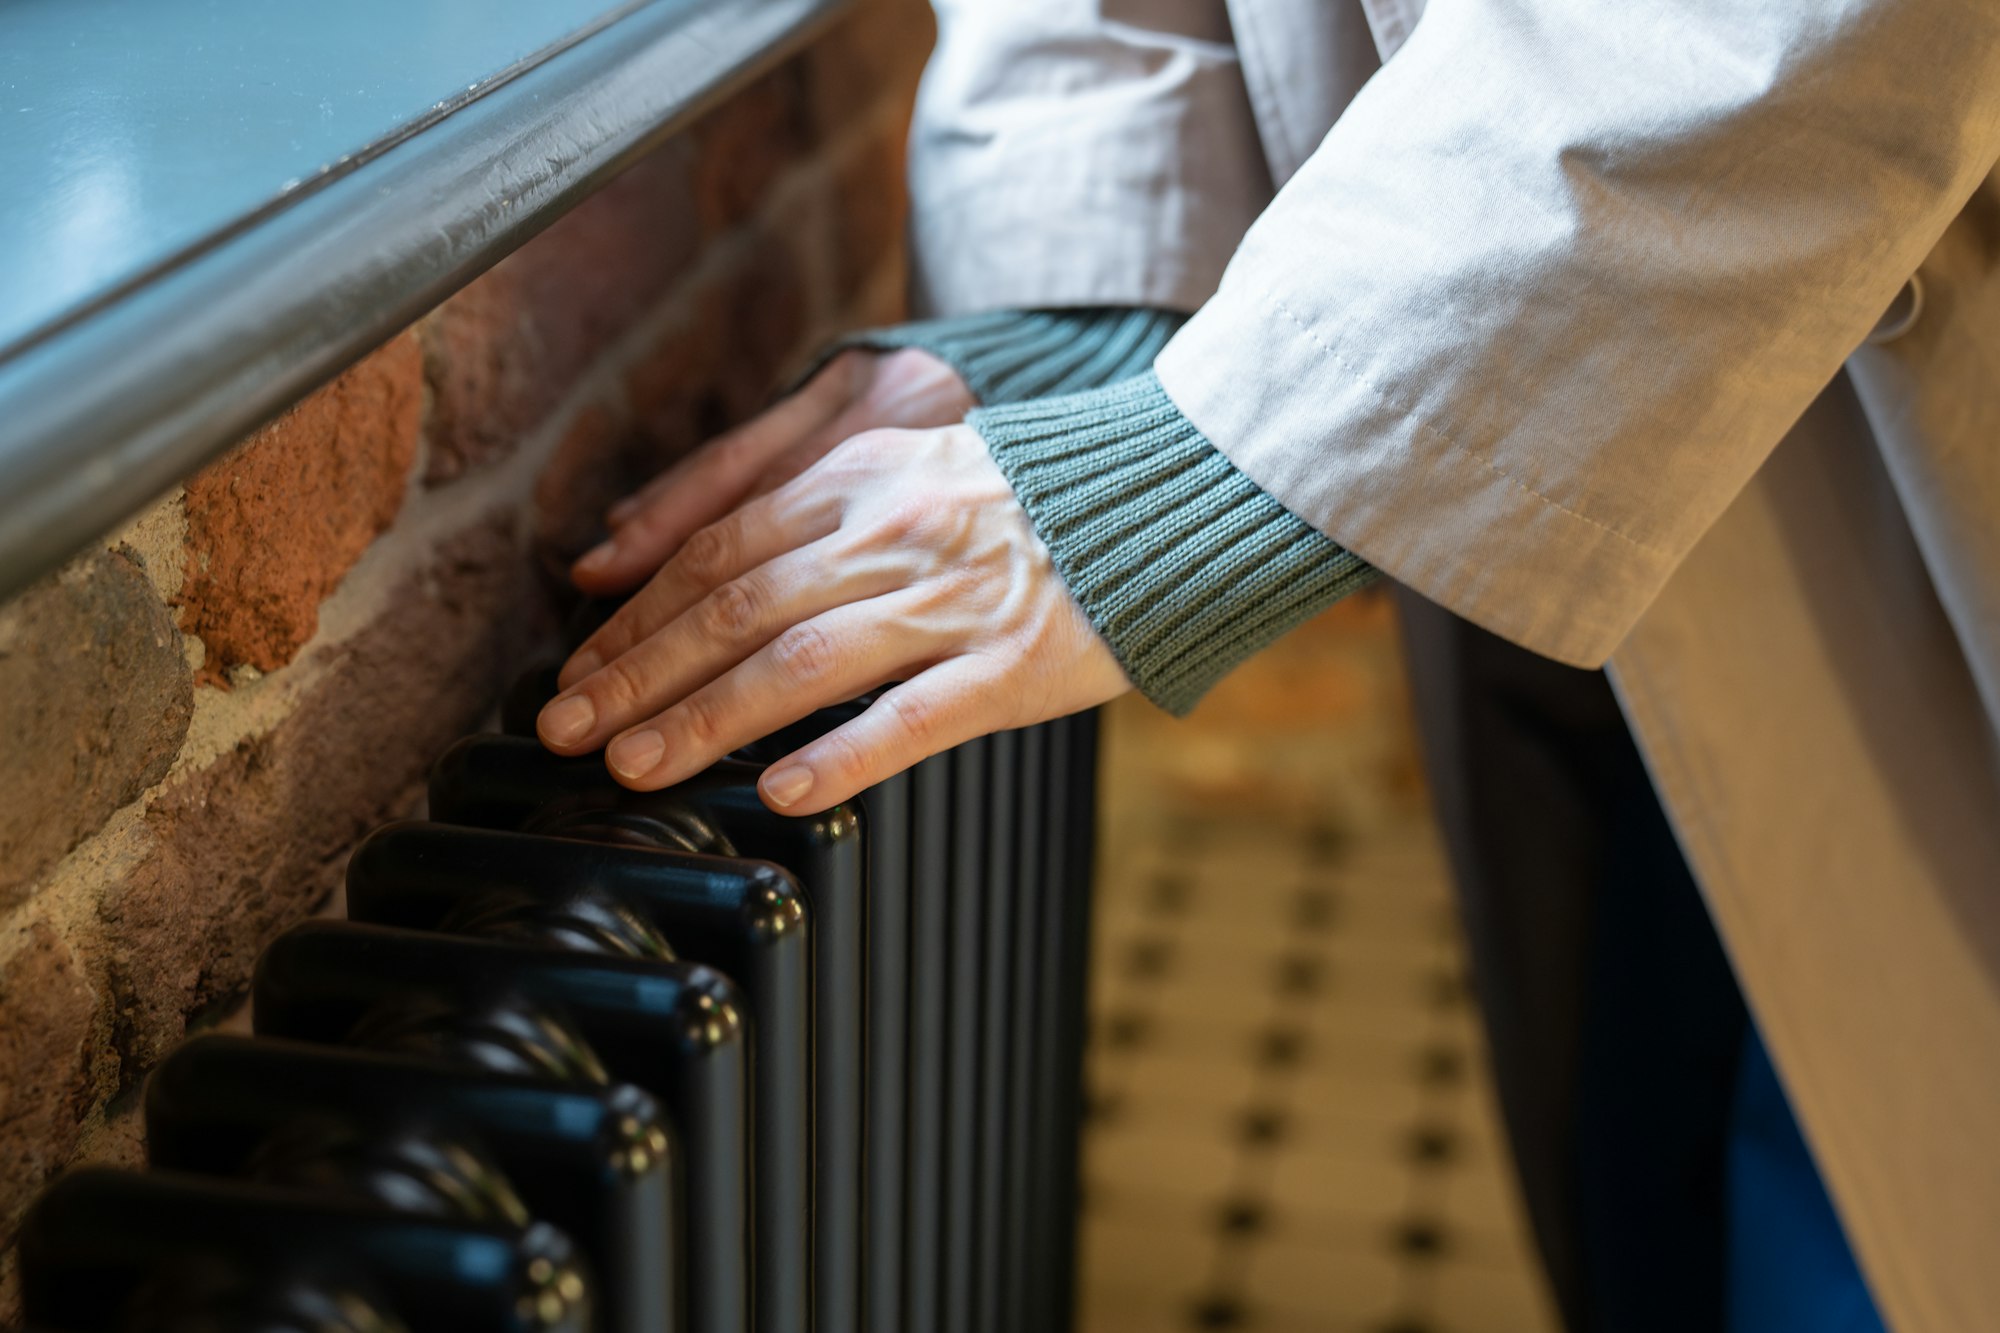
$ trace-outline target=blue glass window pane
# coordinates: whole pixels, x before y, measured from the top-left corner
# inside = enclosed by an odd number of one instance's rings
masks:
[[[14,0],[0,7],[0,350],[190,247],[203,243],[354,155],[367,152],[529,59],[638,6],[629,0],[343,0],[336,4],[276,5],[260,0]]]

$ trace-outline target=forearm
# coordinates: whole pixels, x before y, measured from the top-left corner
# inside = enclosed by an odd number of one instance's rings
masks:
[[[2000,9],[1956,0],[1846,0],[1825,6],[1781,0],[1693,0],[1669,7],[1544,0],[1530,6],[1439,2],[1250,231],[1218,292],[1160,355],[1157,371],[1170,397],[1241,469],[1297,513],[1428,597],[1518,643],[1579,666],[1601,665],[1689,551],[1851,353],[2000,154]]]

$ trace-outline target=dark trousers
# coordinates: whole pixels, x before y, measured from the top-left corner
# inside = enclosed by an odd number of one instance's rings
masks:
[[[1513,1145],[1530,1220],[1570,1333],[1703,1333],[1724,1325],[1725,1157],[1731,1099],[1747,1024],[1745,1005],[1604,674],[1566,668],[1514,646],[1410,594],[1398,595],[1426,764],[1458,889],[1506,1127]]]

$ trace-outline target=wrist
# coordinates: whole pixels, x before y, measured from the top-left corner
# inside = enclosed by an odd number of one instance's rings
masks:
[[[1122,383],[1086,393],[978,410],[968,416],[1022,503],[1069,588],[1136,686],[1169,712],[1184,713],[1229,669],[1326,606],[1376,579],[1372,567],[1299,519],[1242,474],[1186,419],[1149,371]]]

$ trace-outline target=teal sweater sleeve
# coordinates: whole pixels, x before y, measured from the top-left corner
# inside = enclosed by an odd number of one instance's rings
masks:
[[[1026,509],[1067,585],[1139,689],[1169,712],[1184,713],[1231,668],[1336,600],[1376,580],[1376,570],[1292,514],[1238,470],[1181,414],[1150,371],[1152,361],[1186,316],[1140,307],[999,311],[912,323],[850,335],[836,347],[923,348],[954,367],[983,406],[969,416]]]
[[[1372,567],[1297,517],[1243,474],[1184,417],[1149,369],[1133,378],[1088,392],[979,409],[968,416],[1017,494],[1066,583],[1137,687],[1166,710],[1184,714],[1227,671],[1314,614],[1379,577]]]
[[[880,351],[911,347],[925,349],[957,370],[979,403],[989,406],[1100,387],[1143,372],[1187,317],[1179,312],[1148,308],[1097,307],[1091,308],[998,311],[907,323],[848,335],[828,353],[855,346]]]

